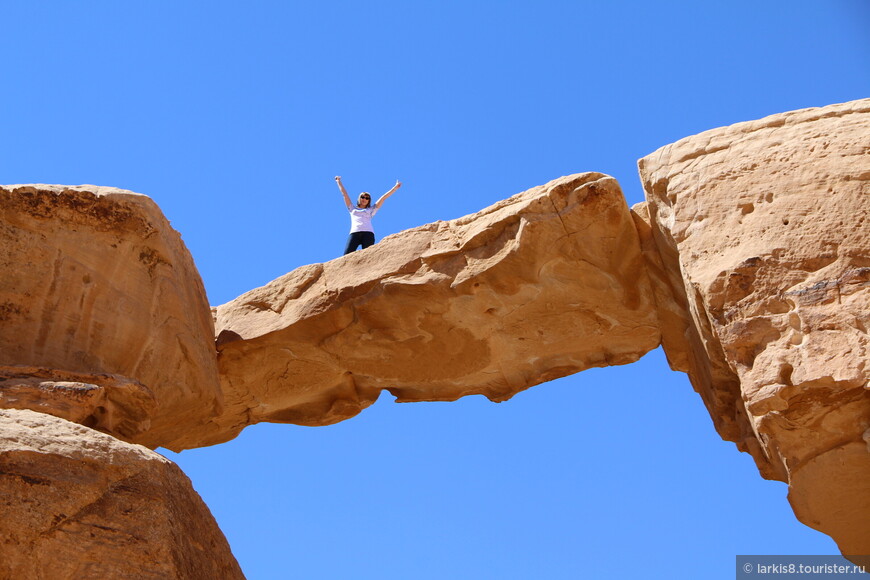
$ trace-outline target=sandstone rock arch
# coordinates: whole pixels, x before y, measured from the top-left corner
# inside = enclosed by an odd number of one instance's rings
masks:
[[[629,210],[614,179],[596,172],[567,176],[514,196],[476,214],[402,232],[365,251],[329,262],[302,267],[225,305],[210,310],[191,256],[154,203],[145,196],[111,188],[32,185],[0,187],[0,386],[0,483],[11,495],[40,497],[54,482],[22,467],[21,454],[44,452],[18,446],[20,427],[72,434],[51,461],[86,456],[124,474],[140,473],[138,464],[164,465],[139,445],[180,449],[217,444],[259,421],[323,425],[353,417],[386,389],[403,401],[450,400],[477,392],[497,402],[533,385],[591,367],[630,363],[661,343],[674,370],[686,372],[705,403],[720,435],[753,456],[763,477],[787,481],[792,508],[802,522],[832,536],[846,555],[870,552],[870,399],[867,362],[870,249],[870,99],[799,111],[701,133],[660,149],[638,162],[648,200]],[[123,491],[103,476],[92,478],[96,495],[112,506]],[[40,535],[53,528],[48,501],[25,527]],[[214,539],[223,556],[209,563],[236,575],[231,554]],[[195,547],[173,556],[180,569],[198,565]],[[22,551],[7,543],[2,560],[19,571]],[[165,483],[178,492],[174,474]]]

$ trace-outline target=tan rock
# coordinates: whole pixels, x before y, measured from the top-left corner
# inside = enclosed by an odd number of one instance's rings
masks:
[[[655,241],[647,202],[641,202],[630,209],[638,232],[641,250],[647,273],[651,281],[657,308],[662,343],[671,368],[678,371],[688,372],[691,367],[688,357],[695,353],[688,347],[686,333],[691,318],[684,300],[678,300],[674,297],[682,296],[682,278],[667,269],[665,262],[672,264],[676,257],[661,253]],[[663,253],[669,249],[664,247]]]
[[[138,382],[120,376],[65,372],[35,367],[0,367],[0,408],[13,409],[29,409],[55,416],[109,433],[118,433],[128,439],[134,438],[149,427],[157,405],[153,393]]]
[[[183,473],[170,461],[144,447],[122,442],[112,437],[65,420],[27,410],[0,410],[0,503],[3,515],[0,522],[0,577],[21,580],[51,579],[210,578],[230,579],[244,577],[214,519]]]
[[[161,445],[174,449],[187,448],[186,431],[193,426],[202,442],[210,418],[220,414],[220,390],[217,378],[210,310],[200,278],[186,247],[152,200],[142,195],[112,188],[32,185],[0,187],[0,306],[0,365],[38,367],[68,374],[116,375],[138,383],[152,395],[158,406],[147,407],[148,396],[138,398],[144,406],[114,405],[112,421],[92,424],[117,436],[153,447]],[[111,400],[133,402],[124,392],[115,397],[110,393],[119,386],[110,382],[102,385]],[[56,389],[42,389],[46,396],[40,411],[58,401]],[[127,420],[117,415],[126,408],[135,414]],[[129,429],[114,430],[124,423]]]
[[[384,388],[403,401],[447,401],[478,393],[498,402],[534,385],[589,368],[633,362],[660,343],[652,292],[644,270],[634,223],[614,178],[590,172],[562,178],[517,195],[477,213],[453,221],[435,223],[387,237],[373,247],[326,263],[303,267],[216,309],[220,367],[227,411],[221,422],[234,433],[246,425],[262,421],[323,425],[349,418],[373,402]]]
[[[654,240],[667,276],[657,279],[661,295],[673,294],[664,302],[672,312],[686,311],[690,322],[681,329],[675,316],[663,342],[674,367],[687,372],[702,396],[721,435],[752,454],[764,476],[789,482],[791,503],[804,523],[831,535],[845,553],[870,554],[870,453],[863,438],[870,425],[870,393],[868,389],[868,328],[870,324],[870,99],[822,108],[796,111],[706,132],[664,147],[638,162],[648,201],[637,213],[649,212]]]

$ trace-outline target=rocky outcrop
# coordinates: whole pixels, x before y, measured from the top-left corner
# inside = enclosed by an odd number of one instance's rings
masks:
[[[19,399],[26,383],[30,403],[23,406],[62,416],[72,398],[78,398],[76,416],[120,438],[154,447],[161,445],[175,450],[191,446],[185,435],[190,428],[197,430],[197,444],[207,442],[208,421],[222,411],[213,345],[213,325],[203,285],[187,249],[154,202],[146,196],[112,188],[30,185],[0,187],[0,363],[5,369],[0,384],[14,378]],[[58,382],[91,385],[88,397],[80,387],[75,396],[68,386],[59,389]],[[0,406],[9,406],[10,391],[4,387],[0,393]],[[35,380],[25,381],[27,369],[10,367],[36,367]]]
[[[349,418],[373,402],[383,388],[402,401],[447,401],[479,393],[500,402],[531,386],[592,367],[631,363],[660,343],[652,289],[646,276],[633,221],[616,180],[602,174],[587,173],[562,178],[512,197],[478,213],[452,221],[435,223],[387,237],[374,247],[322,264],[303,267],[216,309],[220,371],[227,411],[220,421],[232,431],[260,421],[323,425]]]
[[[817,109],[796,111],[702,133],[660,149],[638,163],[648,201],[636,209],[639,217],[646,217],[658,256],[650,262],[662,311],[664,347],[673,368],[688,372],[693,384],[703,398],[720,434],[754,456],[763,476],[789,482],[789,499],[800,521],[832,536],[846,555],[870,553],[870,393],[868,389],[868,332],[870,317],[870,99]]]
[[[172,462],[141,446],[124,443],[112,437],[65,420],[27,410],[0,410],[0,503],[3,513],[0,525],[0,578],[35,579],[210,578],[230,579],[244,578],[216,522],[185,476]]]
[[[241,574],[204,506],[175,466],[144,448],[114,439],[179,450],[227,441],[248,425],[263,421],[322,426],[355,416],[387,389],[400,401],[444,401],[478,393],[500,402],[536,384],[592,367],[631,363],[662,342],[672,369],[687,372],[721,435],[753,455],[763,476],[789,482],[789,499],[802,522],[832,536],[845,554],[870,553],[870,394],[868,390],[868,327],[870,323],[870,100],[799,111],[714,130],[668,145],[639,162],[648,201],[628,211],[616,180],[598,173],[577,174],[526,191],[470,216],[400,232],[365,250],[322,264],[302,267],[211,312],[199,277],[183,243],[150,199],[132,192],[89,186],[0,186],[0,460],[0,490],[6,504],[0,548],[0,577],[57,577],[237,577]]]

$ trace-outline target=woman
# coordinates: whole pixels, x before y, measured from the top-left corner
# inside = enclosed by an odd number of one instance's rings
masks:
[[[398,190],[402,184],[397,180],[396,184],[391,189],[378,199],[374,206],[371,205],[371,195],[367,192],[363,192],[359,195],[357,205],[353,206],[345,188],[342,183],[340,176],[336,176],[335,180],[343,196],[351,218],[351,228],[344,255],[355,251],[360,245],[364,249],[374,244],[375,240],[374,232],[371,221],[385,200]]]

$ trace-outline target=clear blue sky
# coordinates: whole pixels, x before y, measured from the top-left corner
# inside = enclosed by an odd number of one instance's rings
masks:
[[[114,185],[150,195],[182,234],[202,274],[212,304],[220,304],[302,265],[336,258],[343,246],[349,221],[332,177],[341,173],[351,193],[386,191],[398,177],[406,184],[375,219],[379,237],[434,220],[455,218],[562,175],[591,170],[615,175],[631,205],[643,199],[635,161],[661,146],[703,130],[800,108],[870,97],[870,3],[865,0],[657,2],[491,2],[76,1],[8,0],[0,4],[3,91],[0,95],[0,182]],[[388,394],[357,418],[328,428],[257,425],[226,445],[168,455],[184,469],[215,515],[249,579],[734,578],[735,554],[832,554],[834,542],[796,521],[787,503],[785,484],[761,480],[750,457],[720,439],[684,374],[670,372],[659,350],[634,365],[593,370],[533,388],[499,405],[474,396],[455,403],[395,405]]]

